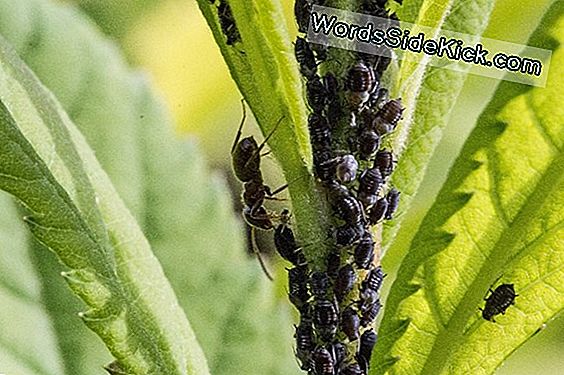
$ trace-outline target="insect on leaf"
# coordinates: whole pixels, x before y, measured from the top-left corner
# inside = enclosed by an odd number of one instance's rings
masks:
[[[423,222],[400,269],[390,293],[380,332],[382,339],[377,345],[373,358],[387,358],[384,362],[396,362],[387,372],[395,374],[490,374],[515,350],[564,309],[564,225],[564,213],[561,208],[564,203],[564,112],[560,104],[564,99],[564,77],[558,68],[564,61],[564,50],[559,46],[564,40],[564,3],[556,2],[550,9],[528,45],[554,50],[546,88],[536,88],[508,82],[502,83],[467,141],[442,190]],[[489,288],[513,283],[517,296],[514,305],[508,307],[506,313],[495,317],[497,324],[483,319],[480,312]],[[380,366],[372,369],[372,374],[382,374],[387,368]]]

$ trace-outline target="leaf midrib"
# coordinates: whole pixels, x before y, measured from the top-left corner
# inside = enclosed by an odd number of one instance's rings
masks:
[[[531,219],[546,200],[550,199],[552,192],[558,190],[561,184],[553,181],[561,182],[564,175],[564,154],[560,153],[554,159],[536,185],[526,202],[512,222],[500,237],[493,248],[492,252],[467,290],[442,331],[436,337],[422,370],[421,374],[435,375],[440,373],[452,355],[465,337],[461,333],[469,317],[475,313],[476,302],[482,298],[481,291],[486,290],[497,277],[496,271],[504,269],[503,265],[512,258],[512,252],[507,250],[515,247],[526,233]],[[521,251],[526,252],[532,247],[528,246]],[[429,267],[425,266],[426,272],[429,272]],[[449,342],[449,345],[442,345]]]

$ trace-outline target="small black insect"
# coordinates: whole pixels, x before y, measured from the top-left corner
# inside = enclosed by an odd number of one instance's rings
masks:
[[[310,285],[313,295],[317,298],[322,298],[326,296],[329,289],[329,278],[326,272],[315,271],[311,273],[310,280]]]
[[[367,291],[370,290],[377,292],[379,292],[382,285],[383,279],[387,276],[383,272],[380,265],[369,272],[365,279],[361,282],[361,295]]]
[[[347,351],[346,347],[341,343],[340,342],[336,342],[331,345],[330,351],[336,368],[338,368],[343,361],[344,361],[346,357]]]
[[[368,300],[361,302],[360,310],[361,316],[361,327],[365,327],[369,325],[374,321],[378,314],[382,306],[379,297],[374,298],[375,294],[376,293],[372,293],[372,297]]]
[[[365,375],[365,374],[358,363],[350,363],[339,371],[339,375]]]
[[[292,230],[289,226],[290,215],[288,210],[283,210],[280,215],[280,219],[281,223],[275,228],[274,235],[274,241],[275,247],[280,256],[294,265],[299,266],[306,264],[306,260],[301,249],[297,244],[295,237]]]
[[[316,74],[317,70],[317,66],[313,52],[310,47],[309,43],[303,38],[297,37],[295,44],[295,56],[299,66],[301,74],[308,79],[313,78]]]
[[[368,371],[371,357],[373,349],[377,341],[377,334],[371,329],[366,331],[362,335],[360,339],[360,345],[359,350],[357,355],[357,359],[361,367],[366,374]]]
[[[333,303],[326,299],[318,300],[314,307],[314,325],[317,331],[323,339],[328,340],[334,335],[335,335],[339,321],[338,307]]]
[[[358,144],[359,158],[362,160],[367,160],[378,150],[380,146],[381,140],[380,136],[373,130],[369,129],[364,129],[360,134],[358,138]]]
[[[384,183],[380,170],[377,168],[369,168],[362,173],[359,179],[358,198],[366,209],[376,203],[378,194]]]
[[[389,99],[389,93],[387,89],[383,87],[380,87],[380,88],[376,90],[371,94],[367,104],[370,109],[375,110],[379,110]]]
[[[519,296],[515,294],[514,284],[501,284],[494,290],[489,289],[490,295],[484,299],[486,302],[484,308],[479,310],[483,311],[482,312],[482,317],[486,320],[491,321],[495,323],[495,316],[501,314],[505,314],[508,307],[515,304],[515,297]]]
[[[384,135],[394,130],[402,116],[404,109],[401,103],[400,99],[389,100],[377,113],[373,125],[379,135]]]
[[[333,358],[329,351],[322,347],[318,347],[313,353],[312,357],[314,368],[314,373],[317,375],[335,375],[335,366]]]
[[[331,131],[327,119],[323,116],[313,112],[308,119],[308,125],[313,153],[314,170],[316,177],[323,181],[329,181],[333,180],[335,173],[335,166],[332,155],[331,142]]]
[[[364,228],[361,226],[352,226],[349,224],[344,224],[344,225],[336,228],[333,234],[335,242],[338,246],[348,246],[359,240],[364,233]]]
[[[359,165],[353,155],[347,154],[340,157],[336,165],[336,175],[337,179],[344,183],[350,183],[356,179],[356,175]]]
[[[392,220],[393,216],[399,205],[400,192],[394,188],[393,188],[387,193],[386,198],[388,205],[384,218],[385,217],[386,220]]]
[[[379,169],[383,178],[386,178],[390,176],[393,170],[394,166],[394,160],[393,155],[390,151],[386,150],[379,150],[376,154],[374,161],[374,167]]]
[[[376,203],[372,206],[368,212],[368,216],[369,222],[370,225],[374,225],[380,221],[384,216],[388,208],[388,203],[387,198],[383,197],[379,199],[378,199]]]
[[[231,8],[227,1],[223,0],[219,3],[218,10],[218,16],[221,28],[223,33],[226,37],[226,43],[229,45],[233,45],[236,43],[241,41],[241,37],[238,29],[235,23]]]
[[[302,266],[294,267],[288,270],[288,292],[289,298],[292,304],[301,312],[306,306],[307,302],[310,298],[310,294],[307,286],[309,275],[309,271],[307,265]]]
[[[359,202],[353,195],[351,195],[346,187],[337,183],[334,183],[328,186],[329,200],[335,214],[349,225],[356,226],[362,225],[364,220],[362,209]]]
[[[339,302],[343,301],[353,288],[356,280],[356,274],[351,264],[346,264],[339,270],[338,275],[335,281],[334,288],[335,296]]]
[[[309,0],[296,0],[294,7],[294,12],[296,20],[298,27],[298,31],[301,33],[306,33],[308,29],[310,15],[311,9],[311,5]]]
[[[374,257],[374,242],[371,235],[368,231],[362,238],[355,248],[354,255],[354,261],[357,267],[361,269],[371,269]]]
[[[296,341],[296,356],[300,362],[300,369],[307,371],[311,368],[311,354],[314,348],[314,340],[315,338],[312,325],[310,321],[301,319],[299,326],[295,326],[295,332],[294,337]]]
[[[324,85],[318,75],[314,75],[309,78],[306,84],[306,88],[307,100],[309,105],[314,112],[321,113],[325,107],[327,102],[328,94]]]
[[[342,315],[341,322],[341,328],[347,337],[351,342],[356,341],[360,335],[359,331],[360,327],[360,318],[357,312],[353,307],[349,306],[344,311]]]
[[[350,104],[355,108],[359,108],[363,106],[369,98],[371,93],[377,88],[378,84],[374,71],[371,66],[366,64],[363,62],[358,62],[350,68],[347,74],[345,83],[346,87],[350,92],[349,99]]]

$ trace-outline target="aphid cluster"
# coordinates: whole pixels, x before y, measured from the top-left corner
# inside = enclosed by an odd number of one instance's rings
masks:
[[[369,227],[383,220],[392,220],[399,203],[399,191],[387,185],[395,163],[393,152],[383,147],[386,136],[395,129],[402,116],[403,108],[399,99],[390,100],[386,89],[380,86],[380,77],[390,62],[390,58],[350,52],[354,58],[343,67],[341,73],[324,72],[324,63],[331,60],[332,48],[309,43],[302,37],[298,36],[295,43],[295,56],[305,83],[305,94],[310,111],[308,125],[313,155],[313,172],[331,209],[333,227],[326,237],[331,250],[322,269],[310,269],[292,234],[292,241],[281,241],[282,232],[292,233],[287,222],[275,230],[275,242],[279,253],[294,265],[289,270],[289,282],[288,289],[291,302],[300,313],[300,323],[295,327],[296,355],[302,369],[310,374],[351,375],[367,374],[372,351],[377,338],[372,326],[381,308],[380,289],[385,276],[375,257],[375,245]],[[322,5],[325,1],[297,0],[295,4],[295,15],[300,33],[306,33],[312,4]],[[361,5],[361,12],[394,19],[384,8],[384,2],[364,0]]]

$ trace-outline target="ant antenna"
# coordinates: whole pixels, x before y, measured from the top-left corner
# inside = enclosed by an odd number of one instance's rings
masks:
[[[241,101],[242,108],[243,112],[243,116],[241,122],[239,126],[238,131],[232,146],[231,151],[232,155],[239,141],[242,134],[242,130],[244,123],[246,119],[246,108],[244,98],[242,98]]]

